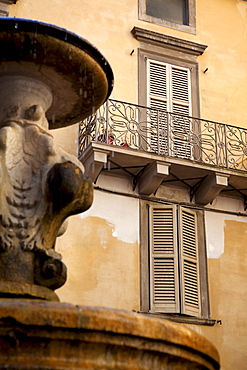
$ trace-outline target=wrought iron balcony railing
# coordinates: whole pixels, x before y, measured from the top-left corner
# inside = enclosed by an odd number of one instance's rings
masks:
[[[127,147],[131,149],[171,157],[186,159],[195,162],[223,168],[234,169],[242,171],[247,171],[247,129],[236,127],[229,125],[201,119],[170,113],[160,110],[109,99],[98,111],[80,124],[79,141],[79,155],[85,150],[92,141],[122,147]]]

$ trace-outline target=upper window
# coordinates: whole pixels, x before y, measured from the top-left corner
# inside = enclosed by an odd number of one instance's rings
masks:
[[[139,42],[139,82],[138,86],[139,90],[139,104],[150,108],[147,114],[146,120],[148,137],[148,145],[151,151],[159,154],[189,159],[193,159],[193,147],[191,143],[192,123],[191,117],[199,117],[199,97],[197,56],[203,53],[206,46],[143,29],[135,27],[131,32]]]
[[[146,0],[146,14],[156,18],[158,18],[180,24],[188,25],[188,7],[187,0]]]
[[[188,139],[191,131],[191,120],[179,115],[192,116],[190,70],[191,69],[151,59],[147,59],[147,104],[151,109],[151,113],[148,121],[150,130],[150,146],[153,152],[159,151],[166,155],[170,155],[185,158],[191,158],[193,154],[191,146]],[[178,115],[167,117],[164,111],[171,112]]]
[[[146,21],[173,28],[183,31],[191,33],[195,33],[195,0],[139,0],[139,18]]]
[[[192,115],[191,106],[191,94],[190,73],[190,69],[154,60],[147,59],[147,102],[149,107],[153,108],[164,109],[169,112],[187,115]]]
[[[190,116],[199,117],[198,70],[198,66],[197,57],[203,53],[207,46],[144,29],[134,27],[131,31],[133,35],[139,42],[139,85],[139,103],[148,107],[163,109],[169,112]]]

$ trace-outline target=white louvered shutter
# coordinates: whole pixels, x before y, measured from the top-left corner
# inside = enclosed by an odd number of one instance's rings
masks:
[[[167,64],[147,59],[147,88],[148,106],[151,108],[149,116],[149,129],[150,147],[151,151],[156,152],[160,154],[167,155],[168,153],[168,144],[167,121],[167,115],[166,113],[168,109],[167,103],[168,95],[168,88],[167,83],[168,77]]]
[[[150,222],[149,226],[150,232],[150,307],[152,312],[168,312],[179,313],[179,289],[178,266],[177,236],[176,227],[176,210],[175,206],[150,206]]]
[[[191,120],[187,117],[191,116],[192,111],[191,102],[191,88],[190,71],[189,69],[153,60],[147,59],[147,106],[154,109],[150,111],[149,124],[150,150],[160,154],[192,159],[192,148],[189,140],[191,127]],[[169,112],[185,116],[174,116],[170,117],[164,112]]]
[[[170,96],[171,112],[180,115],[191,116],[191,93],[190,70],[186,68],[170,65]],[[191,145],[189,140],[190,136],[191,126],[191,121],[189,118],[176,116],[174,115],[171,119],[170,126],[171,124],[171,145],[172,155],[182,158],[191,158],[192,156]]]
[[[180,266],[181,296],[181,312],[189,315],[196,316],[200,315],[200,300],[199,277],[198,251],[197,228],[197,220],[195,212],[181,207],[179,212],[180,232]]]
[[[178,114],[187,115],[191,115],[190,99],[191,101],[190,94],[190,69],[171,65],[170,67],[171,69],[171,112]]]

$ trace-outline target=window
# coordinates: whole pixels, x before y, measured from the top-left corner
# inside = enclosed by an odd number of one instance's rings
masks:
[[[155,60],[147,59],[147,98],[148,106],[155,108],[159,108],[167,110],[169,112],[186,115],[191,115],[191,110],[190,73],[190,69],[161,62]]]
[[[198,262],[198,249],[196,217],[195,212],[181,207],[177,210],[175,206],[150,206],[149,225],[150,233],[149,237],[150,257],[150,309],[154,312],[164,312],[183,313],[196,316],[200,315],[199,279]]]
[[[142,280],[142,310],[154,313],[180,314],[197,317],[208,317],[208,300],[206,266],[206,256],[204,232],[204,223],[203,212],[178,205],[167,205],[145,201],[144,200],[141,209],[141,220],[142,224],[141,237],[142,251],[141,258]],[[146,226],[147,231],[143,230]]]
[[[188,25],[188,7],[187,0],[146,0],[146,14],[156,18],[161,18],[161,19],[170,21],[176,23]]]
[[[176,116],[168,116],[159,112],[160,118],[157,117],[157,110],[163,110],[177,114],[191,116],[192,111],[191,106],[191,92],[190,69],[154,60],[147,59],[147,106],[156,110],[151,111],[150,119],[151,131],[151,151],[158,151],[163,154],[184,158],[192,159],[192,148],[188,140],[191,132],[191,120],[184,117]],[[159,134],[156,136],[157,130],[156,125],[159,125]]]
[[[152,108],[148,117],[146,117],[147,122],[148,146],[151,152],[155,152],[159,154],[189,159],[193,159],[194,151],[198,149],[192,145],[191,138],[191,134],[197,134],[197,128],[191,127],[191,120],[188,116],[200,117],[199,110],[199,95],[198,66],[197,57],[203,53],[207,46],[204,45],[143,29],[135,27],[131,31],[133,35],[139,42],[139,61],[138,65],[139,75],[139,104],[145,106]],[[173,113],[168,115],[165,111]]]
[[[195,0],[139,0],[139,18],[142,20],[177,29],[187,32],[191,33],[195,33]]]

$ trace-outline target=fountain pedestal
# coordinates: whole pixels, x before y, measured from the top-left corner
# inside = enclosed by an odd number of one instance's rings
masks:
[[[63,285],[66,280],[66,266],[61,262],[61,257],[54,249],[56,238],[65,219],[72,214],[85,211],[92,204],[92,183],[83,176],[83,169],[79,161],[56,146],[51,135],[48,130],[48,122],[45,114],[52,104],[53,96],[49,87],[40,80],[6,72],[4,76],[0,76],[0,183],[0,295],[5,294],[7,289],[11,287],[11,293],[14,297],[14,287],[18,287],[15,294],[17,296],[26,289],[25,296],[37,296],[44,299],[48,293],[44,292],[44,287],[54,290]],[[51,298],[55,299],[56,295],[50,293]],[[38,295],[38,286],[42,287]]]

